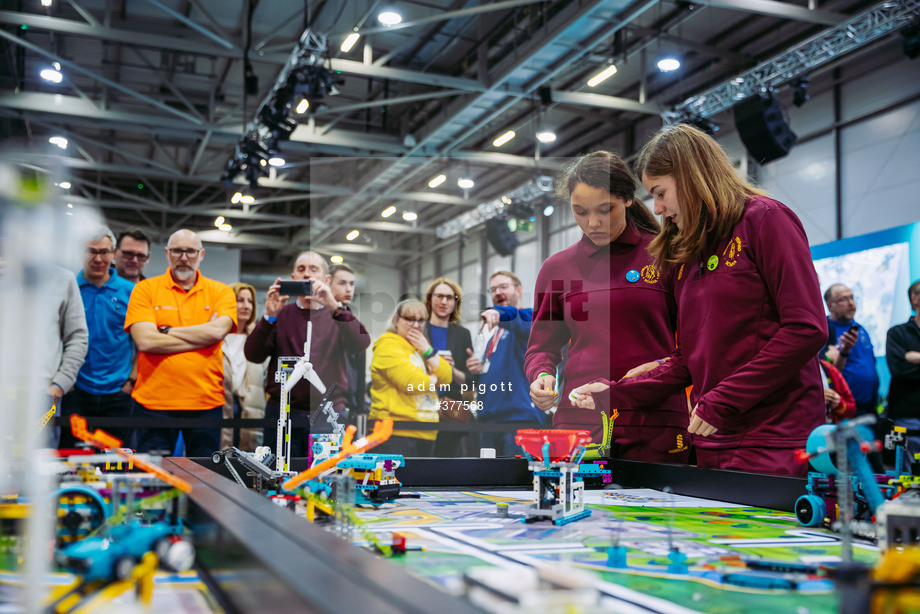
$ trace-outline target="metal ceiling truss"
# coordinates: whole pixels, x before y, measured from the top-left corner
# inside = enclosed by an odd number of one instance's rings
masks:
[[[663,119],[670,124],[707,118],[726,110],[748,97],[768,92],[864,46],[920,18],[920,0],[888,0],[872,7],[834,27],[818,34],[761,64],[707,91],[689,98],[663,114]]]

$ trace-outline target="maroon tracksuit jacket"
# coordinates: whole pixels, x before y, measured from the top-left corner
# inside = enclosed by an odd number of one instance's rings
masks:
[[[653,237],[628,225],[619,238],[608,245],[598,248],[585,236],[577,243],[547,259],[536,281],[534,315],[525,362],[526,377],[533,381],[543,372],[555,375],[563,345],[570,343],[564,370],[564,386],[553,422],[555,428],[586,429],[591,431],[594,443],[602,440],[602,421],[599,411],[574,408],[567,396],[573,388],[598,379],[619,379],[630,369],[644,363],[670,355],[675,347],[674,327],[675,305],[670,278],[662,277],[651,264],[646,248]],[[688,410],[683,392],[676,390],[649,403],[624,403],[617,406],[619,416],[614,420],[612,457],[661,462],[686,462],[689,453]],[[610,416],[610,405],[598,408]]]
[[[607,401],[616,404],[652,404],[693,382],[691,404],[699,404],[698,415],[719,430],[712,436],[694,438],[699,465],[759,472],[805,475],[808,466],[795,464],[791,450],[804,445],[808,434],[825,420],[824,399],[817,355],[826,342],[826,323],[818,282],[803,227],[794,213],[781,203],[765,197],[754,197],[746,203],[745,213],[729,237],[703,253],[698,261],[680,267],[675,285],[678,313],[678,347],[669,362],[642,376],[615,384]]]

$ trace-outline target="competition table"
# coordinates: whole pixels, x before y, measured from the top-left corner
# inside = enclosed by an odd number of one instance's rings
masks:
[[[828,531],[798,527],[792,512],[796,499],[806,491],[804,479],[612,460],[613,481],[627,489],[670,489],[675,494],[711,500],[701,509],[660,505],[656,507],[622,507],[615,491],[587,491],[595,503],[592,517],[559,528],[545,521],[526,525],[517,521],[513,502],[511,519],[498,520],[495,502],[526,500],[533,481],[524,459],[410,459],[397,473],[405,492],[419,492],[421,499],[404,499],[359,514],[371,530],[405,532],[411,544],[423,545],[425,550],[389,560],[348,542],[228,479],[224,465],[215,466],[210,459],[164,458],[163,467],[194,485],[188,514],[195,528],[201,575],[228,613],[261,611],[459,613],[483,611],[457,593],[464,571],[475,565],[573,564],[595,575],[605,600],[622,600],[615,611],[646,612],[795,612],[809,614],[837,612],[837,595],[826,579],[805,590],[756,589],[722,585],[702,576],[676,577],[667,573],[666,552],[672,540],[692,557],[740,554],[814,562],[839,557],[838,537]],[[618,530],[631,549],[629,570],[607,569],[605,547]],[[855,558],[872,564],[879,555],[872,545],[861,544]],[[305,468],[305,459],[294,459],[293,469]]]

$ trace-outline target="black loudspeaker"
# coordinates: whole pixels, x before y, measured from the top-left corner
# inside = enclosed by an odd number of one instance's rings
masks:
[[[741,139],[751,156],[762,165],[787,155],[798,138],[791,130],[784,120],[782,110],[777,100],[768,95],[756,95],[738,103],[734,108],[734,117],[735,125]]]
[[[508,219],[504,216],[493,218],[486,221],[486,233],[489,241],[499,255],[503,256],[507,256],[511,255],[519,244],[515,234],[508,228]]]

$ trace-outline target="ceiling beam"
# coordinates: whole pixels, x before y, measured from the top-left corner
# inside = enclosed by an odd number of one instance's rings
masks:
[[[811,9],[786,2],[771,0],[701,0],[693,3],[699,5],[732,10],[774,17],[796,21],[800,21],[830,26],[834,26],[846,20],[847,16],[836,12],[819,9]]]

